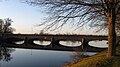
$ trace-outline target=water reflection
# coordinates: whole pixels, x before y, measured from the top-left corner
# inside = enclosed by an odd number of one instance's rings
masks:
[[[0,46],[0,60],[7,61],[7,62],[11,60],[12,58],[10,53],[14,52],[15,50],[15,49],[4,47]]]
[[[82,45],[81,44],[81,42],[79,41],[60,41],[60,44],[65,46],[74,47]]]
[[[62,67],[62,66],[65,62],[69,62],[73,60],[70,58],[70,55],[74,52],[60,51],[54,51],[44,50],[28,49],[14,48],[14,49],[12,48],[0,47],[0,67]],[[8,62],[9,60],[9,64]]]
[[[107,42],[108,44],[108,41],[104,40],[100,41],[98,40],[94,41],[90,41],[89,44],[91,46],[102,48],[107,48],[108,46]]]

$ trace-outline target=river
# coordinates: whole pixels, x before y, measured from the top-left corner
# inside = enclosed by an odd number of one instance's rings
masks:
[[[73,59],[74,58],[71,58],[71,54],[72,56],[74,52],[72,51],[58,51],[48,50],[44,50],[28,49],[12,48],[4,48],[0,47],[0,67],[61,67],[67,63],[67,62],[71,62]],[[103,48],[107,47],[107,41],[91,41],[89,44],[92,46]],[[62,44],[66,46],[70,46],[71,48],[71,46],[75,47],[76,46],[80,46],[81,43],[79,42],[60,42],[60,44]],[[45,41],[41,42],[35,41],[36,44],[41,45],[41,44],[46,45],[50,43],[48,42],[43,42]],[[97,53],[91,52],[87,52],[88,55],[93,55]],[[23,42],[20,42],[16,44],[22,43]]]

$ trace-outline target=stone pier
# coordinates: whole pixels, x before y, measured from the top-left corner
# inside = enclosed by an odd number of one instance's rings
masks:
[[[84,38],[82,38],[81,44],[81,48],[84,49],[88,46],[88,41]]]
[[[51,42],[50,47],[56,47],[54,46],[59,45],[59,41],[61,40],[58,39],[53,37],[52,39],[51,37]]]

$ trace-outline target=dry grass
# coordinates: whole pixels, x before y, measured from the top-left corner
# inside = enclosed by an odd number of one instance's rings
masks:
[[[107,55],[107,50],[101,52],[95,55],[90,57],[84,58],[82,60],[75,63],[71,63],[71,64],[64,66],[67,67],[120,67],[120,46],[118,46],[116,50],[117,50],[117,56],[116,56],[112,58],[108,58]]]

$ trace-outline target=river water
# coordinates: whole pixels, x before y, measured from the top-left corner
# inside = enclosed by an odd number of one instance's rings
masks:
[[[72,56],[74,52],[73,51],[69,52],[71,51],[60,51],[44,50],[28,49],[12,48],[4,48],[0,47],[0,67],[61,67],[68,62],[72,61],[73,59],[74,58],[71,58],[71,54]],[[89,44],[92,46],[103,48],[107,47],[107,41],[91,41]],[[64,41],[60,42],[60,44],[64,44],[62,45],[73,47],[82,45],[81,44],[81,42],[62,42]],[[47,45],[50,43],[45,41],[42,42],[37,41],[33,42],[39,45],[44,44],[42,45]],[[87,52],[87,54],[92,55],[97,54],[93,52],[94,53],[89,52],[91,53]],[[16,44],[20,44],[23,42],[20,42]]]

